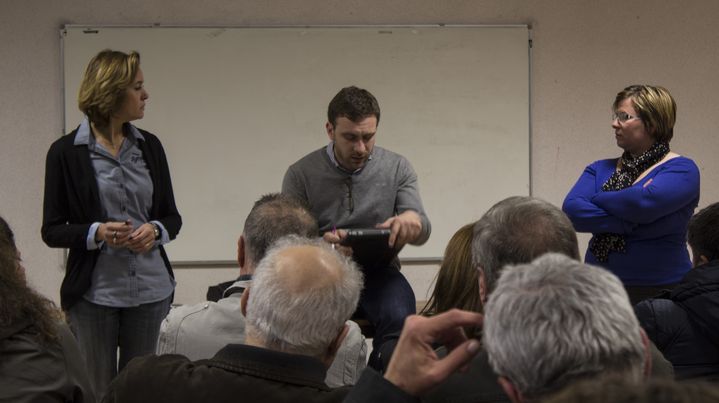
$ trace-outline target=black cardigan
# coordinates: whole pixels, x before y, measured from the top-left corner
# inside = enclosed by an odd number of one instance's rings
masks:
[[[66,311],[80,300],[91,285],[91,278],[100,250],[87,250],[86,241],[89,228],[94,222],[103,222],[98,187],[87,145],[74,145],[77,129],[52,143],[48,152],[46,162],[43,213],[43,221],[41,231],[43,241],[50,247],[69,248],[66,272],[61,287],[61,306]],[[182,225],[182,219],[176,207],[167,160],[162,146],[158,138],[149,132],[139,129],[145,140],[138,140],[139,147],[147,164],[154,187],[150,219],[160,221],[167,231],[170,239],[175,239]],[[175,277],[164,249],[161,245],[160,252],[170,276]]]

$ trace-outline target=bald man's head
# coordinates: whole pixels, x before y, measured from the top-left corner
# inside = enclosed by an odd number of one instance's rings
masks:
[[[297,245],[288,247],[279,251],[276,257],[275,270],[285,291],[291,294],[299,294],[303,292],[314,292],[333,287],[341,278],[343,274],[341,268],[342,262],[338,259],[339,255],[330,249],[307,245]]]
[[[339,254],[322,241],[291,236],[282,239],[272,248],[257,266],[250,291],[246,310],[248,338],[258,341],[265,348],[322,358],[333,341],[356,308],[362,286],[362,274],[355,264],[348,258]]]

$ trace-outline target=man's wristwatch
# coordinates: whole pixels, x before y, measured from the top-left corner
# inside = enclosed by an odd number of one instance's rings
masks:
[[[154,238],[155,240],[159,240],[161,236],[161,231],[158,225],[154,223],[152,223],[152,224],[154,231]]]

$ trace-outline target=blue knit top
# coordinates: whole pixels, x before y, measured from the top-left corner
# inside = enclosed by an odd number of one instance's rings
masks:
[[[654,286],[677,283],[691,267],[686,242],[687,225],[699,200],[700,177],[698,168],[692,160],[681,156],[669,160],[653,168],[646,176],[630,187],[617,191],[602,191],[602,186],[615,170],[618,159],[609,159],[597,161],[588,166],[564,200],[563,209],[578,232],[605,233],[614,233],[623,235],[626,241],[626,253],[610,252],[607,262],[599,262],[589,249],[584,257],[587,263],[605,267],[615,274],[628,286]]]

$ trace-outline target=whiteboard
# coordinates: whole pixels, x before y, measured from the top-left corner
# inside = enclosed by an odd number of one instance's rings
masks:
[[[433,226],[430,240],[421,247],[407,246],[400,255],[404,259],[440,258],[451,235],[463,225],[480,217],[493,203],[511,195],[530,194],[529,29],[523,26],[333,27],[241,28],[135,27],[66,26],[62,31],[66,133],[74,129],[83,117],[77,107],[77,92],[83,72],[91,57],[104,48],[139,52],[149,98],[144,119],[133,123],[159,136],[168,156],[177,204],[184,223],[177,239],[166,246],[172,262],[212,262],[236,260],[236,242],[253,202],[265,193],[279,191],[286,168],[302,156],[327,144],[325,129],[327,103],[343,87],[354,84],[375,94],[382,110],[375,144],[406,156],[416,170],[424,206]]]

